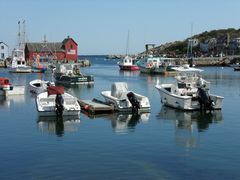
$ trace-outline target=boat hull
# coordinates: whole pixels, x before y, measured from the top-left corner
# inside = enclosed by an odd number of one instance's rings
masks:
[[[101,94],[104,98],[107,104],[112,104],[117,111],[122,112],[130,112],[134,109],[132,109],[132,105],[128,99],[126,98],[119,99],[115,97],[111,96],[111,91],[105,91],[101,92]],[[150,112],[150,104],[148,98],[135,93],[134,94],[135,96],[140,103],[140,109],[138,109],[138,112]]]
[[[138,71],[139,69],[140,68],[136,65],[119,65],[120,70],[125,70],[134,71]]]
[[[80,115],[80,111],[78,110],[64,110],[62,116],[78,116]],[[38,111],[38,115],[41,116],[45,116],[43,117],[47,116],[45,117],[50,116],[56,116],[56,111],[54,110],[51,110],[47,111]]]
[[[153,68],[141,66],[139,68],[141,73],[156,74],[172,75],[176,74],[176,71],[175,71],[170,68],[165,67]]]
[[[9,72],[12,73],[31,73],[32,71],[33,70],[29,67],[19,67],[15,68],[10,68]]]
[[[29,82],[30,92],[37,94],[47,91],[47,88],[50,84],[51,86],[56,85],[52,82],[46,81],[38,79],[34,80]]]
[[[178,109],[185,110],[199,110],[201,109],[200,104],[197,98],[192,96],[184,95],[183,96],[174,94],[167,90],[161,86],[156,86],[156,87],[160,94],[161,98],[161,103],[164,105]],[[222,109],[222,104],[224,97],[211,94],[210,95],[211,100],[213,100],[213,109]]]
[[[75,76],[59,75],[55,75],[54,78],[55,78],[55,82],[61,84],[73,85],[76,84],[93,84],[94,82],[94,77],[92,76]]]
[[[36,105],[37,111],[39,116],[56,116],[57,114],[55,110],[56,109],[55,104],[56,95],[48,95],[48,92],[44,92],[40,94],[39,94],[36,99]],[[64,101],[63,106],[64,108],[62,116],[72,116],[79,115],[81,109],[79,104],[78,103],[76,98],[75,98],[71,95],[67,93],[64,93],[63,96]]]

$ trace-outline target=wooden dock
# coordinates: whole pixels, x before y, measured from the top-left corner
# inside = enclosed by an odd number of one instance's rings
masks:
[[[114,112],[114,106],[106,104],[106,103],[96,99],[90,100],[82,100],[78,99],[78,103],[80,104],[82,111],[84,111],[92,114],[103,113]]]

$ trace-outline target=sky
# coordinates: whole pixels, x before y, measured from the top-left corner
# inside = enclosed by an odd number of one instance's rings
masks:
[[[240,17],[239,13],[240,5],[240,0],[142,0],[0,0],[0,8],[1,12],[0,21],[0,41],[5,42],[12,50],[17,44],[18,21],[25,21],[27,41],[32,42],[42,42],[45,35],[48,42],[60,42],[68,36],[72,37],[78,44],[78,51],[79,55],[125,54],[126,53],[128,32],[129,32],[129,53],[134,54],[142,52],[145,48],[145,44],[149,43],[159,45],[166,43],[185,39],[189,36],[216,29],[222,29],[231,28],[240,29]]]

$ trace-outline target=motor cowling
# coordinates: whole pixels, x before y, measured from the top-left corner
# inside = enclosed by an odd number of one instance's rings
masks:
[[[133,92],[129,92],[127,95],[128,99],[132,105],[132,110],[133,112],[137,112],[138,110],[139,108],[140,110],[140,103],[137,99],[134,93]]]
[[[212,110],[213,108],[213,100],[212,102],[211,98],[206,90],[202,88],[198,88],[198,99],[200,106],[200,108],[201,110],[203,105],[204,107],[204,109]]]
[[[62,116],[63,114],[64,108],[63,103],[64,105],[64,100],[61,94],[57,94],[56,96],[55,103],[55,107],[56,115],[58,116]]]

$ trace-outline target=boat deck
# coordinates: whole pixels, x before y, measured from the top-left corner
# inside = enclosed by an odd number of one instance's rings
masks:
[[[113,112],[114,110],[114,106],[106,104],[106,103],[96,99],[90,100],[82,100],[78,99],[78,103],[80,104],[82,110],[89,113],[93,114],[102,113]]]

